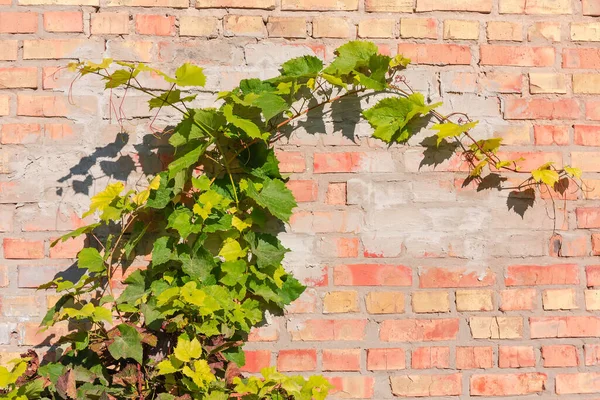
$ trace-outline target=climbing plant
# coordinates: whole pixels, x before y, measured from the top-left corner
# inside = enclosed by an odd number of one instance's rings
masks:
[[[60,276],[40,288],[56,290],[61,296],[42,320],[43,329],[68,325],[69,331],[57,340],[54,360],[41,362],[32,350],[8,368],[0,368],[1,399],[205,399],[209,400],[244,399],[324,399],[331,387],[324,377],[288,377],[266,367],[261,376],[243,377],[239,368],[245,364],[243,348],[251,329],[265,320],[267,313],[281,314],[306,288],[281,266],[287,250],[276,237],[281,223],[288,222],[296,203],[281,173],[273,145],[306,114],[322,117],[327,105],[343,103],[345,99],[381,96],[361,113],[373,129],[373,136],[390,145],[406,143],[419,129],[434,119],[432,147],[450,146],[468,162],[470,179],[480,182],[505,172],[526,175],[514,191],[546,186],[556,188],[580,177],[578,169],[544,164],[533,172],[521,171],[519,161],[500,158],[501,138],[477,140],[470,133],[477,123],[464,114],[442,115],[436,111],[440,103],[428,104],[422,94],[413,92],[400,75],[410,62],[402,56],[383,56],[371,42],[353,41],[336,49],[336,58],[326,67],[318,57],[308,56],[291,59],[281,66],[280,75],[266,80],[244,79],[234,90],[218,93],[214,108],[192,108],[196,95],[189,90],[206,84],[202,68],[186,62],[172,76],[145,65],[111,61],[74,63],[68,66],[80,76],[93,75],[103,80],[108,90],[139,91],[149,95],[149,108],[159,111],[167,106],[179,112],[181,119],[162,135],[167,136],[173,156],[165,170],[149,178],[144,190],[128,190],[122,182],[113,182],[92,198],[88,215],[97,215],[98,222],[77,229],[52,244],[87,234],[90,244],[78,253],[79,278],[69,280]],[[150,72],[169,82],[169,90],[157,91],[143,87],[137,76]],[[134,258],[150,254],[152,259],[146,268],[131,269]],[[117,283],[124,276],[124,291]]]

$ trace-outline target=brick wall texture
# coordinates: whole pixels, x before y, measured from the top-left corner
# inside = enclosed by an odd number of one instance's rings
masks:
[[[523,217],[507,210],[507,192],[479,191],[463,184],[466,175],[455,158],[436,167],[415,138],[410,146],[384,147],[368,137],[370,130],[350,106],[351,116],[335,110],[322,121],[312,118],[279,146],[282,168],[293,175],[289,184],[301,203],[281,238],[292,251],[285,263],[309,288],[284,317],[275,317],[251,335],[245,371],[254,372],[269,364],[293,373],[321,373],[330,377],[340,398],[388,399],[397,397],[484,398],[500,396],[553,399],[588,399],[600,397],[600,227],[600,0],[0,0],[0,355],[3,363],[30,346],[52,344],[53,332],[37,333],[38,322],[57,296],[34,289],[71,265],[84,241],[75,239],[50,249],[50,240],[87,222],[80,219],[91,195],[118,178],[135,185],[142,173],[156,167],[146,98],[131,92],[121,105],[122,93],[115,92],[111,102],[98,80],[85,78],[68,90],[73,76],[60,68],[70,60],[111,58],[145,62],[169,71],[187,60],[205,66],[209,84],[197,99],[197,106],[210,106],[215,92],[231,88],[243,77],[272,77],[281,61],[308,53],[331,61],[334,49],[349,39],[370,39],[391,55],[402,53],[415,62],[404,74],[408,82],[432,101],[444,100],[444,112],[465,111],[480,122],[476,137],[503,137],[511,156],[525,155],[532,165],[548,161],[581,168],[589,188],[584,192],[570,191],[555,198],[556,222],[549,193],[544,193]],[[173,114],[164,111],[152,124],[156,127],[167,126]],[[160,78],[144,77],[147,86],[161,88]],[[117,135],[119,115],[129,135]]]

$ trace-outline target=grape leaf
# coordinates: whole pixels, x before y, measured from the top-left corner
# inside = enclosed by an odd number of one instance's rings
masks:
[[[432,129],[438,131],[437,136],[437,144],[439,145],[446,138],[453,137],[457,137],[475,127],[478,123],[478,121],[475,121],[461,125],[452,122],[448,122],[432,126]]]
[[[131,358],[141,364],[143,363],[143,358],[142,337],[136,329],[135,327],[125,324],[121,324],[117,326],[121,336],[116,336],[113,343],[108,346],[108,349],[111,355],[117,360]]]
[[[78,254],[78,267],[83,269],[87,269],[91,272],[101,272],[106,269],[103,258],[95,248],[89,248],[89,247],[81,250]]]
[[[379,52],[376,45],[370,42],[362,41],[351,41],[335,49],[337,56],[334,60],[324,71],[325,73],[333,75],[344,75],[349,73],[358,68],[367,66],[371,57]]]
[[[175,83],[180,86],[199,86],[203,87],[206,82],[206,77],[203,72],[203,68],[197,66],[189,63],[185,63],[177,69],[175,74],[176,78]]]
[[[288,189],[283,181],[278,179],[270,179],[268,178],[263,181],[262,189],[258,191],[253,182],[249,181],[245,191],[247,195],[253,199],[259,205],[265,208],[274,216],[286,222],[287,222],[292,214],[292,210],[297,206],[295,199],[291,191]]]
[[[287,76],[297,77],[306,76],[316,76],[323,68],[323,62],[317,57],[308,55],[291,59],[282,64],[282,75]]]

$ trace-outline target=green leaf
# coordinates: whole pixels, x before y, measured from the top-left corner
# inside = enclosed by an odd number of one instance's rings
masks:
[[[174,356],[172,354],[170,357],[158,363],[156,367],[159,375],[165,375],[175,373],[181,370],[183,363]]]
[[[121,335],[114,338],[114,342],[108,346],[109,353],[117,360],[131,358],[141,364],[144,362],[143,357],[142,338],[136,328],[126,324],[119,324],[117,327]]]
[[[258,269],[262,269],[271,266],[279,266],[283,260],[285,255],[289,251],[281,243],[277,237],[273,235],[264,233],[257,233],[250,231],[244,237],[250,246],[251,252],[256,256]]]
[[[195,336],[191,341],[188,336],[185,332],[184,334],[180,335],[176,346],[174,349],[173,353],[177,359],[183,362],[189,362],[192,360],[200,358],[202,354],[202,347],[200,343]]]
[[[147,293],[146,287],[145,278],[141,270],[136,270],[125,279],[124,283],[128,284],[125,289],[119,297],[118,303],[122,304],[125,303],[130,303],[132,304],[143,297]]]
[[[179,235],[184,239],[185,239],[195,230],[191,222],[191,219],[193,215],[191,211],[187,208],[180,208],[175,210],[169,215],[167,228],[172,228],[178,231]]]
[[[206,81],[206,77],[203,72],[203,68],[197,66],[189,63],[185,63],[177,69],[175,74],[176,78],[176,84],[180,86],[205,86]]]
[[[215,380],[215,376],[213,375],[209,366],[206,360],[196,360],[192,363],[194,368],[193,370],[188,366],[183,367],[183,374],[191,378],[194,383],[198,388],[203,389],[211,382]]]
[[[400,54],[399,54],[394,57],[394,58],[390,60],[389,65],[390,68],[404,68],[408,66],[410,64],[411,60],[407,58]]]
[[[161,107],[175,104],[179,102],[189,102],[194,100],[197,96],[196,94],[182,98],[181,97],[181,91],[177,89],[172,90],[163,92],[159,97],[153,98],[148,101],[150,109],[159,108]]]
[[[339,77],[332,75],[324,73],[321,76],[328,82],[333,85],[342,87],[347,90],[347,86],[345,82]]]
[[[81,227],[60,237],[52,242],[50,246],[50,247],[54,247],[59,241],[64,242],[68,240],[69,239],[77,237],[83,234],[86,234],[92,232],[93,230],[101,225],[100,223],[95,223],[93,224]]]
[[[201,144],[196,144],[190,149],[182,155],[178,157],[173,161],[169,164],[168,168],[169,174],[169,180],[174,178],[179,172],[187,169],[191,167],[198,162],[201,155],[203,155],[208,145],[208,142]]]
[[[289,108],[287,102],[281,97],[277,95],[270,93],[263,93],[259,95],[253,103],[256,107],[260,108],[266,121],[272,120],[271,119]]]
[[[223,106],[223,113],[228,123],[229,123],[240,129],[246,133],[249,137],[254,139],[263,137],[259,128],[255,123],[248,119],[241,118],[233,114],[233,107],[230,103]]]
[[[107,81],[104,88],[108,89],[115,88],[128,83],[130,79],[136,76],[139,72],[128,70],[121,69],[115,71],[111,74],[104,78],[103,79]]]
[[[438,146],[444,139],[451,137],[457,137],[475,127],[478,123],[478,121],[475,121],[461,125],[456,124],[452,122],[448,122],[432,126],[432,129],[438,131],[437,136],[437,142]]]
[[[203,175],[198,178],[193,177],[191,180],[192,181],[192,185],[195,189],[203,191],[206,191],[210,189],[211,181],[206,175]]]
[[[239,284],[244,285],[246,281],[247,277],[246,272],[246,262],[242,260],[238,260],[236,261],[230,261],[222,263],[221,269],[224,275],[220,280],[221,283],[228,286],[234,286],[239,283]]]
[[[363,41],[352,41],[343,45],[336,49],[337,56],[334,60],[324,71],[325,73],[333,75],[344,75],[349,73],[358,68],[367,66],[369,61],[372,56],[378,53],[378,48],[374,43]]]
[[[295,199],[291,191],[288,189],[283,181],[278,179],[270,179],[266,178],[260,191],[257,190],[255,185],[252,181],[247,181],[247,186],[245,190],[246,194],[255,201],[260,206],[265,208],[274,216],[285,222],[287,222],[292,214],[292,210],[297,206]]]
[[[164,236],[155,240],[153,245],[152,256],[152,265],[157,266],[165,263],[171,259],[172,252],[168,245],[170,237]]]
[[[180,255],[179,259],[182,263],[182,269],[186,274],[195,279],[200,281],[204,281],[210,276],[211,272],[216,265],[213,256],[205,248],[200,248],[196,253],[191,255],[186,253]]]
[[[91,201],[90,210],[83,214],[82,219],[92,214],[96,211],[104,211],[114,200],[118,198],[120,193],[124,190],[124,184],[121,182],[115,182],[117,183],[110,184],[101,192],[92,197]]]
[[[246,364],[245,358],[245,354],[241,347],[235,347],[225,350],[223,353],[224,357],[228,360],[234,362],[238,367],[242,367]]]
[[[244,79],[240,81],[239,87],[243,94],[246,95],[251,93],[260,94],[264,92],[274,92],[275,88],[269,83],[256,78],[250,79]]]
[[[315,77],[323,68],[323,63],[318,57],[309,55],[291,59],[282,64],[282,75],[287,76],[297,77],[306,76],[310,76]]]
[[[288,305],[300,297],[301,294],[305,291],[306,287],[300,283],[297,279],[290,275],[287,275],[285,280],[281,289],[281,300],[284,305]]]
[[[83,269],[87,269],[91,272],[102,272],[106,269],[103,258],[95,248],[83,248],[78,254],[78,267]]]
[[[146,203],[147,207],[155,209],[163,209],[171,200],[172,193],[172,189],[168,187],[168,183],[167,172],[163,171],[157,176],[160,176],[159,188],[155,190],[151,190],[149,198]]]

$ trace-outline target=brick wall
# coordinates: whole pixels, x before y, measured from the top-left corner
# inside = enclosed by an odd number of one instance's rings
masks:
[[[83,242],[75,239],[49,250],[49,242],[61,233],[79,227],[89,196],[115,178],[135,184],[142,173],[158,166],[142,144],[152,145],[145,98],[132,93],[121,107],[118,96],[111,102],[97,80],[78,81],[69,100],[68,89],[72,76],[58,68],[71,60],[107,57],[147,62],[167,70],[187,60],[206,66],[209,90],[199,95],[198,106],[210,105],[216,91],[234,86],[243,77],[271,77],[281,61],[310,52],[330,61],[334,47],[352,38],[372,39],[391,55],[401,52],[416,63],[404,74],[409,82],[432,101],[443,99],[445,111],[466,111],[481,121],[477,134],[481,137],[502,136],[513,155],[523,154],[537,164],[549,160],[581,168],[591,189],[584,193],[566,193],[556,204],[556,234],[548,193],[522,218],[506,209],[507,194],[461,187],[465,177],[454,160],[433,168],[418,144],[388,150],[368,138],[369,128],[337,113],[298,131],[280,147],[283,169],[294,174],[289,184],[301,203],[282,239],[293,251],[286,264],[310,287],[284,318],[275,318],[252,335],[246,370],[253,372],[269,364],[289,372],[322,373],[332,378],[340,397],[380,399],[425,396],[459,396],[463,398],[540,395],[544,398],[586,399],[600,391],[600,279],[600,219],[600,107],[600,0],[0,0],[0,241],[0,355],[3,362],[32,345],[52,343],[52,334],[37,334],[37,323],[55,296],[33,289],[70,265]],[[129,139],[119,135],[114,115],[122,115]],[[168,112],[153,122],[157,127],[168,125]],[[145,84],[160,88],[159,80],[148,77]]]

